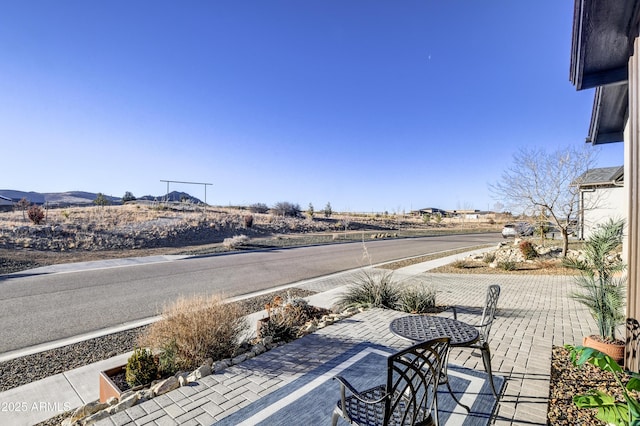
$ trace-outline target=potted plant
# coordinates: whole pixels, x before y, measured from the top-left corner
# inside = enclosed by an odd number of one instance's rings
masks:
[[[566,261],[566,265],[581,271],[576,283],[582,290],[571,294],[577,301],[588,307],[597,324],[599,335],[585,337],[583,345],[597,349],[609,355],[618,362],[622,361],[624,357],[624,341],[616,339],[616,328],[625,322],[625,302],[624,298],[626,277],[621,275],[627,266],[614,253],[621,243],[624,224],[622,220],[615,221],[610,220],[605,224],[599,227],[588,239],[585,244],[583,256]]]
[[[125,390],[137,390],[152,382],[154,379],[159,378],[159,371],[156,357],[154,357],[150,350],[143,348],[136,348],[133,353],[128,359],[127,364],[119,366],[100,372],[99,377],[100,401],[105,402],[111,397],[119,398]]]
[[[625,373],[620,365],[611,357],[595,349],[582,346],[574,347],[567,345],[566,349],[570,350],[570,359],[573,365],[580,367],[587,362],[603,370],[612,373],[621,391],[624,402],[619,401],[613,396],[598,389],[592,389],[583,395],[575,395],[572,400],[580,408],[594,408],[598,410],[596,417],[609,425],[626,426],[640,426],[640,403],[634,394],[640,391],[640,374],[634,373],[629,373],[629,379],[625,386],[623,380]]]

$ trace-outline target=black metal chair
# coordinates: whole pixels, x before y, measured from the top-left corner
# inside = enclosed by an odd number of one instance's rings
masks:
[[[498,400],[498,394],[495,387],[492,373],[490,348],[488,342],[491,328],[495,315],[498,301],[501,289],[499,285],[490,285],[487,290],[485,304],[480,323],[473,326],[477,327],[480,335],[478,341],[465,347],[481,350],[481,353],[485,370],[489,376],[490,383],[493,394]],[[454,319],[457,319],[457,311],[454,306],[450,306],[453,313]]]
[[[363,425],[438,425],[437,383],[449,346],[449,338],[438,338],[415,345],[388,357],[387,362],[387,383],[359,392],[344,377],[338,376],[334,377],[340,382],[341,396],[333,413],[331,425],[336,426],[338,419],[342,417],[352,424]]]

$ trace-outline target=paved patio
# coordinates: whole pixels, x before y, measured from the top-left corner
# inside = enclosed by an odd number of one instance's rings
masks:
[[[571,277],[553,276],[532,276],[435,274],[408,269],[397,271],[396,277],[431,282],[438,290],[438,303],[468,307],[457,317],[463,321],[478,321],[487,286],[496,282],[502,288],[497,319],[493,326],[491,343],[494,373],[506,377],[506,382],[494,421],[496,425],[526,424],[545,425],[549,384],[551,349],[553,345],[579,344],[583,336],[595,332],[588,312],[568,296],[574,287]],[[198,385],[181,388],[100,421],[97,425],[207,425],[217,422],[264,396],[288,384],[355,345],[364,342],[400,349],[407,346],[408,342],[392,334],[388,327],[391,320],[404,313],[378,309],[374,309],[359,314],[316,332],[310,339],[300,339],[259,356],[259,369],[255,368],[256,363],[244,363],[200,380]],[[315,280],[301,285],[324,293],[316,296],[318,304],[327,304],[338,294],[346,279],[342,278]],[[483,371],[481,356],[467,349],[453,349],[450,359],[451,363]]]

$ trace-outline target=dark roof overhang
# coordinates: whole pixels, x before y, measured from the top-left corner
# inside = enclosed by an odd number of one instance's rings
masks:
[[[633,47],[633,41],[638,34],[638,0],[575,0],[570,72],[570,80],[576,86],[577,90],[581,90],[616,83],[625,82],[628,78],[628,60],[632,53]]]
[[[625,81],[625,83],[602,86],[596,88],[588,137],[586,141],[595,145],[623,141],[623,132],[628,113],[628,85]]]
[[[575,0],[570,72],[570,80],[578,90],[596,88],[589,132],[586,141],[595,145],[623,141],[623,133],[628,114],[628,61],[633,52],[633,41],[638,36],[640,0]]]

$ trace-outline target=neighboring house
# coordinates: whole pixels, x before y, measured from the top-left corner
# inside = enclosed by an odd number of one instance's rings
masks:
[[[14,206],[14,204],[13,200],[7,197],[0,195],[0,211],[9,211],[13,210]]]
[[[427,214],[432,215],[439,214],[443,216],[443,218],[446,214],[446,211],[441,209],[435,208],[424,208],[416,211],[417,216],[418,215],[423,215]]]
[[[578,91],[595,88],[595,96],[587,141],[595,145],[616,142],[624,142],[625,195],[624,199],[627,225],[623,246],[623,255],[627,264],[627,345],[625,367],[636,372],[640,370],[640,353],[634,343],[640,330],[640,210],[640,125],[640,42],[638,37],[640,28],[640,0],[575,0],[571,56],[570,79]]]
[[[624,166],[615,167],[597,168],[589,170],[577,179],[579,192],[578,221],[576,232],[577,236],[582,239],[588,238],[597,226],[611,219],[621,219],[626,217],[627,213],[625,207]]]
[[[479,217],[480,211],[478,210],[449,210],[448,212],[447,210],[447,215],[454,218],[471,219],[478,219]]]

